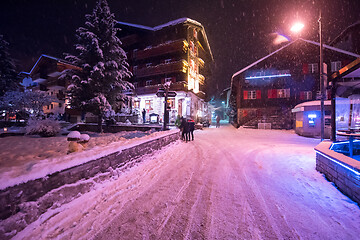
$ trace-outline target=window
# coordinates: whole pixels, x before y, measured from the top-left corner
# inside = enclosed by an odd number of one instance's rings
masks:
[[[140,107],[140,101],[134,101],[134,108],[139,109]]]
[[[147,80],[146,82],[146,86],[148,86],[152,85],[152,80]]]
[[[340,70],[341,68],[341,64],[342,66],[341,61],[334,61],[336,62],[331,62],[331,72],[335,72]]]
[[[311,100],[312,98],[312,92],[310,91],[301,91],[300,94],[300,100]]]
[[[250,90],[248,91],[243,91],[243,99],[261,99],[261,90]]]
[[[164,63],[165,61],[165,64],[167,64],[171,63],[172,59],[165,59]]]
[[[165,77],[165,82],[172,82],[172,78],[171,77],[167,77],[166,79]]]
[[[175,98],[168,98],[167,103],[168,101],[168,107],[172,108],[170,109],[175,109]]]
[[[59,103],[59,108],[63,107],[62,106],[62,103]]]
[[[147,63],[146,66],[148,68],[152,66],[152,63]]]
[[[256,99],[256,91],[254,90],[252,90],[248,92],[248,99]]]
[[[152,106],[152,100],[145,100],[145,109],[148,110],[152,110],[153,109]]]
[[[313,64],[309,64],[309,69],[308,69],[310,73],[318,73],[319,71],[318,63],[311,63]]]
[[[290,89],[277,89],[277,98],[290,98]]]

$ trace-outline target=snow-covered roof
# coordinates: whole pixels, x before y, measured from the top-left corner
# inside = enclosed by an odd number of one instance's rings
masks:
[[[155,30],[152,28],[147,26],[136,24],[129,23],[125,22],[117,21],[117,23],[123,25],[133,27],[147,30],[151,31]]]
[[[257,64],[268,58],[278,52],[289,46],[294,43],[298,41],[303,41],[307,43],[313,44],[319,46],[321,45],[317,42],[300,38],[297,39],[283,46],[275,51],[256,61],[242,69],[237,72],[233,74],[232,78],[240,74]],[[359,58],[360,56],[360,55],[347,51],[337,48],[329,46],[330,45],[323,44],[323,48],[324,48],[341,53],[351,56]]]
[[[170,26],[174,26],[179,24],[188,23],[192,23],[190,24],[196,25],[201,28],[201,31],[210,53],[212,60],[213,58],[213,56],[210,47],[205,30],[202,24],[192,19],[188,18],[184,17],[186,18],[181,18],[162,24],[154,27],[150,27],[142,25],[130,23],[125,22],[117,21],[118,24],[132,27],[146,30],[151,31],[157,31]]]
[[[314,106],[320,106],[321,102],[320,100],[317,100],[313,101],[309,101],[301,103],[295,106],[294,109],[303,107]],[[324,103],[324,105],[331,105],[331,100],[325,100]]]
[[[119,24],[137,28],[153,31],[156,31],[162,29],[166,27],[178,25],[179,24],[188,22],[199,26],[199,27],[203,27],[200,23],[196,21],[189,18],[181,18],[174,20],[154,27],[143,26],[145,25],[143,25],[130,23],[118,21]]]
[[[25,72],[22,73],[26,74],[31,75],[38,65],[43,58],[46,58],[54,60],[58,62],[60,62],[64,64],[76,66],[62,59],[51,56],[44,54],[42,54],[34,65],[32,69],[31,69],[29,73]]]
[[[256,61],[242,69],[237,72],[233,74],[232,78],[233,78],[238,75],[252,67],[257,64],[268,58],[278,52],[287,47],[295,42],[294,40],[293,42],[291,42],[283,46],[275,51],[264,57]]]
[[[360,25],[360,20],[357,21],[344,29],[341,33],[330,42],[330,45],[332,45],[341,39],[350,29],[359,25]]]
[[[323,47],[328,49],[331,50],[335,51],[348,55],[358,58],[360,57],[360,55],[347,51],[334,47],[324,44],[323,43]],[[320,43],[313,41],[304,39],[300,39],[302,40],[309,43],[319,46],[320,46]]]

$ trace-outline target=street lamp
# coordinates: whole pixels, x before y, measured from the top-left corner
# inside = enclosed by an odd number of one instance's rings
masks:
[[[300,31],[304,28],[304,24],[300,22],[295,23],[293,26],[292,26],[290,30],[295,33],[297,33],[302,32]]]

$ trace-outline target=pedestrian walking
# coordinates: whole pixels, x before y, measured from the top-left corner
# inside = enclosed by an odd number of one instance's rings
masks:
[[[221,116],[217,115],[216,120],[216,128],[220,128],[220,117]]]
[[[189,128],[188,123],[184,117],[181,117],[181,123],[179,128],[181,129],[182,133],[181,140],[182,138],[182,140],[187,142],[188,140],[188,136]]]
[[[142,112],[143,124],[145,124],[146,116],[146,111],[144,108]]]
[[[188,135],[189,142],[190,140],[190,136],[191,138],[192,142],[194,139],[194,135],[193,133],[195,128],[195,124],[194,120],[190,119],[188,121],[189,130]]]

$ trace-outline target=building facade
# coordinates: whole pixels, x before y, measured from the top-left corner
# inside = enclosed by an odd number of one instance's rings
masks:
[[[169,110],[169,122],[173,124],[178,116],[182,116],[200,121],[208,117],[209,111],[205,100],[204,86],[206,79],[210,76],[211,64],[213,60],[211,51],[204,28],[199,22],[186,18],[182,18],[155,27],[151,27],[123,22],[118,22],[117,27],[121,29],[117,35],[123,43],[122,47],[127,52],[128,60],[133,77],[130,80],[136,89],[128,93],[132,95],[131,107],[140,115],[144,108],[146,111],[146,121],[149,123],[151,115],[159,115],[159,122],[163,121],[164,107],[164,97],[158,97],[156,94],[159,89],[163,88],[164,84],[170,82],[170,91],[176,92],[176,96],[168,98],[167,107]]]
[[[67,69],[81,69],[61,59],[43,54],[39,58],[30,71],[31,72],[22,72],[21,74],[27,79],[25,84],[29,86],[28,88],[32,91],[45,91],[48,95],[52,96],[54,100],[50,105],[44,106],[43,110],[46,115],[52,115],[56,116],[60,115],[64,115],[66,108],[68,104],[66,95],[66,91],[68,84],[70,83],[63,79],[59,79],[61,72]],[[31,78],[31,81],[27,80]]]
[[[237,72],[232,77],[231,94],[232,102],[235,114],[233,121],[235,126],[245,125],[257,127],[259,123],[272,123],[272,128],[285,129],[293,128],[294,124],[290,109],[303,102],[320,99],[320,88],[319,43],[303,39],[298,39],[284,45],[280,48]],[[330,46],[324,45],[324,63],[326,63],[324,70],[325,73],[330,74],[337,71],[349,62],[359,57],[359,55]],[[330,91],[327,92],[328,99],[330,96]]]

